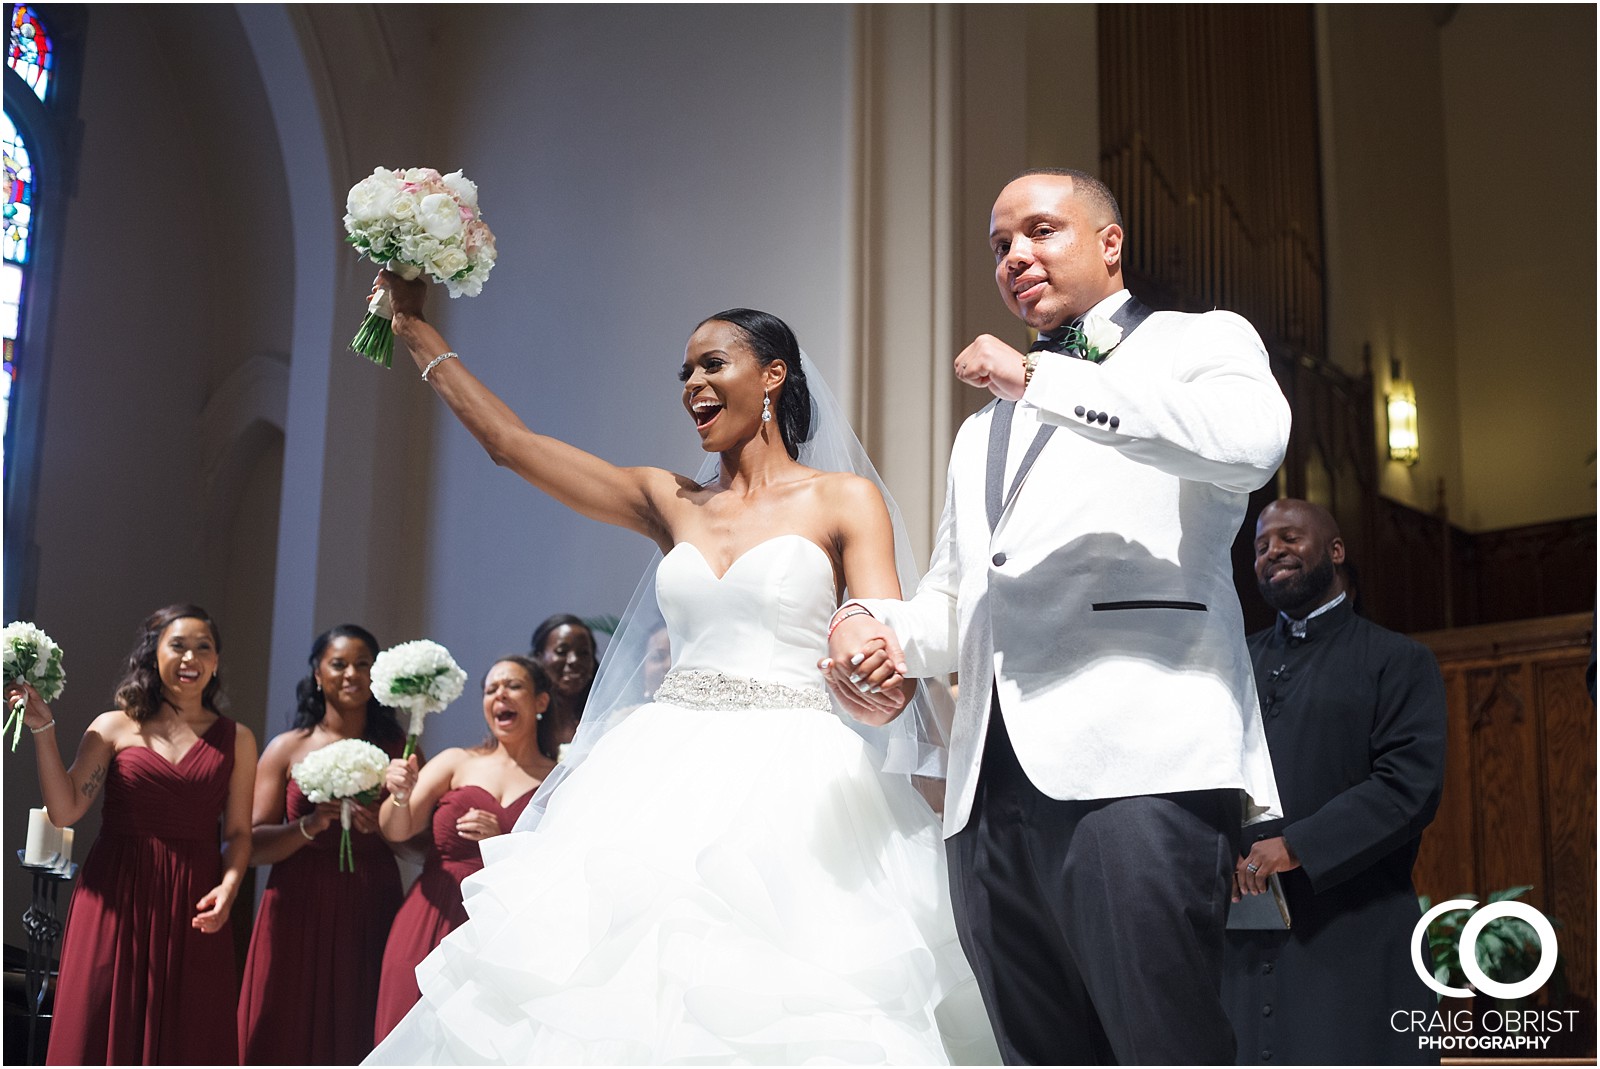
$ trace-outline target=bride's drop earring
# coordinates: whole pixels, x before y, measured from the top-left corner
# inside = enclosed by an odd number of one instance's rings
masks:
[[[770,423],[772,419],[770,394],[764,393],[762,414],[761,419],[763,423]]]

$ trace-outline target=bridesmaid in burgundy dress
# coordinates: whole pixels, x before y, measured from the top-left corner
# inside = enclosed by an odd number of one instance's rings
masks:
[[[413,970],[446,935],[468,919],[462,903],[461,881],[483,866],[478,842],[509,831],[538,786],[554,766],[557,753],[556,724],[546,715],[551,703],[551,683],[545,672],[526,656],[500,658],[490,669],[483,683],[483,712],[491,737],[475,749],[445,749],[418,772],[416,757],[391,763],[387,780],[391,804],[383,806],[380,818],[383,835],[395,843],[411,839],[431,823],[432,841],[423,870],[397,916],[385,950],[374,1038],[381,1040],[421,997]]]
[[[231,1061],[237,1048],[231,1011],[238,983],[227,923],[251,850],[249,811],[257,748],[251,731],[216,712],[220,635],[204,609],[177,604],[147,618],[115,695],[118,709],[99,715],[85,732],[70,770],[62,764],[52,712],[31,687],[8,687],[6,698],[26,693],[25,721],[33,734],[43,795],[52,822],[62,828],[77,822],[103,787],[105,799],[100,833],[80,870],[68,914],[47,1064],[204,1064]]]
[[[529,657],[545,671],[551,681],[551,703],[544,715],[544,728],[540,738],[550,741],[552,730],[554,744],[570,743],[574,737],[599,666],[594,631],[580,617],[566,612],[547,616],[532,633]],[[553,747],[545,746],[553,754]]]
[[[273,866],[255,919],[237,1011],[239,1061],[243,1064],[357,1064],[373,1048],[373,1024],[384,944],[403,895],[399,870],[391,849],[378,833],[377,804],[353,807],[354,872],[338,871],[339,803],[310,803],[291,778],[291,768],[313,751],[342,739],[363,738],[398,757],[405,737],[393,714],[371,695],[370,671],[379,647],[376,639],[362,627],[346,624],[319,635],[312,647],[310,675],[300,681],[295,726],[273,739],[263,751],[254,789],[253,863]]]

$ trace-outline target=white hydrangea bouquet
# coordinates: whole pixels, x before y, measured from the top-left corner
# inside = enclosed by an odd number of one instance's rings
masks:
[[[374,802],[379,796],[390,759],[380,747],[361,739],[344,739],[312,752],[291,768],[291,775],[307,799],[316,804],[338,800],[341,804],[341,837],[339,851],[339,871],[354,871],[354,855],[350,834],[352,805]]]
[[[349,190],[344,221],[348,241],[364,257],[411,281],[424,273],[446,286],[452,298],[478,295],[496,261],[496,240],[479,213],[477,187],[458,170],[444,175],[431,168],[392,170],[380,167]],[[387,368],[391,365],[393,348],[392,311],[387,292],[380,288],[369,301],[368,313],[350,348]]]
[[[462,694],[467,677],[446,648],[429,640],[416,640],[397,645],[381,652],[374,661],[371,672],[372,692],[383,705],[408,712],[409,720],[404,756],[409,758],[415,751],[427,714],[441,711]]]
[[[5,625],[0,634],[0,640],[3,644],[3,672],[5,684],[26,683],[34,687],[45,702],[55,701],[64,690],[65,677],[62,665],[63,653],[59,645],[41,629],[29,622],[18,621]],[[20,698],[14,701],[0,732],[1,739],[8,730],[12,732],[11,749],[15,750],[20,738],[26,699]]]

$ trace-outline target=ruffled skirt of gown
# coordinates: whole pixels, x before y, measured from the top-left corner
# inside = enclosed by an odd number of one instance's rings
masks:
[[[609,733],[558,790],[537,830],[484,841],[487,867],[462,885],[471,922],[453,932],[416,970],[423,999],[369,1057],[375,1064],[927,1064],[995,1062],[998,1057],[975,983],[956,940],[937,820],[903,777],[881,775],[859,737],[832,714],[796,709],[704,710],[652,703],[636,711]]]

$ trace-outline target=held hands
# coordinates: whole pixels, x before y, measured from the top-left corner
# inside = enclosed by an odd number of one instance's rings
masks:
[[[502,834],[502,829],[496,816],[490,812],[470,807],[457,821],[456,830],[461,837],[470,841],[479,841]]]
[[[992,335],[984,334],[979,336],[955,358],[954,367],[958,378],[966,384],[988,390],[1000,399],[1015,401],[1022,397],[1024,390],[1024,374],[1025,368],[1023,354]]]
[[[879,726],[889,723],[903,710],[911,695],[912,685],[905,677],[904,656],[896,636],[884,623],[863,612],[840,621],[829,639],[829,654],[817,664],[835,694],[854,718],[870,725]]]
[[[191,920],[192,927],[206,934],[213,934],[221,930],[228,920],[237,889],[224,884],[212,889],[196,903],[197,914]]]
[[[1236,861],[1232,901],[1238,902],[1244,894],[1257,895],[1267,891],[1267,878],[1273,874],[1298,868],[1301,864],[1290,849],[1284,837],[1280,836],[1261,840],[1253,844],[1248,855]]]

